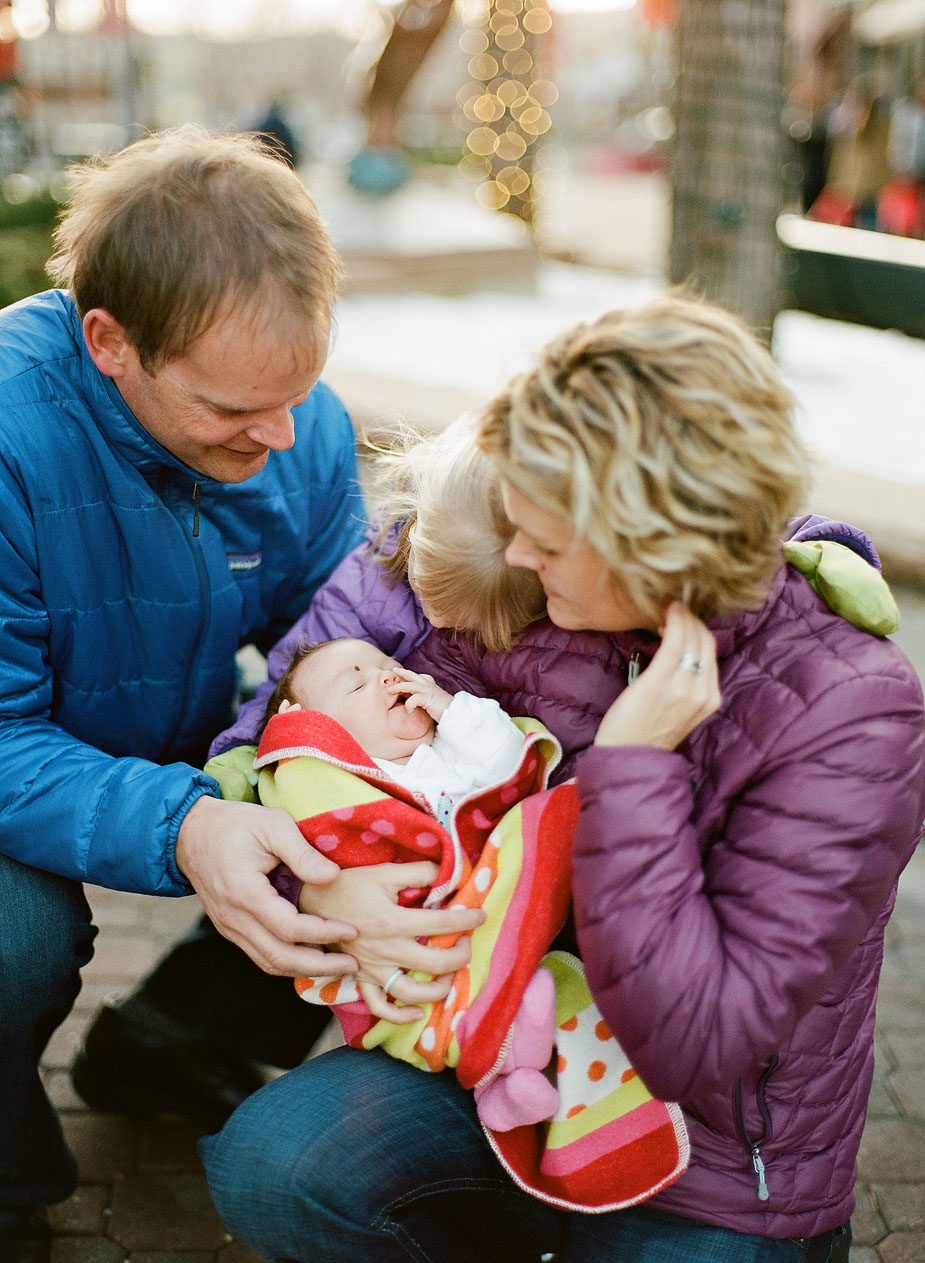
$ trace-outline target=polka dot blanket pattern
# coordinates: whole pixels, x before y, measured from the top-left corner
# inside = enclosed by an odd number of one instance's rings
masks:
[[[542,967],[550,971],[555,983],[556,1023],[554,1054],[548,1073],[559,1094],[559,1105],[553,1117],[542,1126],[522,1127],[500,1133],[485,1130],[496,1154],[517,1183],[545,1201],[571,1209],[598,1212],[620,1209],[642,1202],[675,1181],[687,1167],[691,1150],[680,1106],[652,1098],[594,1004],[580,960],[566,952],[552,951],[542,960]]]

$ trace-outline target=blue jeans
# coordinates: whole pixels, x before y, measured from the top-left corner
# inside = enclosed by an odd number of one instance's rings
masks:
[[[77,1182],[76,1164],[64,1140],[57,1115],[39,1079],[38,1062],[49,1039],[71,1009],[80,988],[79,969],[91,960],[95,929],[81,883],[31,868],[0,854],[0,1207],[16,1205],[40,1206],[62,1200],[72,1192]]]
[[[262,1088],[240,1106],[219,1134],[202,1139],[200,1147],[216,1206],[229,1231],[273,1263],[538,1263],[543,1259],[577,1263],[801,1263],[805,1253],[798,1243],[744,1235],[640,1207],[599,1215],[566,1214],[519,1190],[499,1166],[479,1127],[472,1098],[449,1073],[430,1075],[380,1053],[341,1048],[311,1061]]]

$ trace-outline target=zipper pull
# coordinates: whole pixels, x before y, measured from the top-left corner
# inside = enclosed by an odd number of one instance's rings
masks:
[[[640,673],[641,653],[638,649],[632,652],[629,660],[627,672],[627,682],[629,684],[636,680]]]
[[[200,493],[201,489],[200,484],[194,484],[193,491],[193,499],[194,513],[192,534],[194,538],[199,536],[199,513]]]
[[[753,1167],[757,1176],[758,1184],[757,1196],[759,1201],[764,1202],[769,1201],[769,1192],[765,1177],[765,1167],[761,1157],[759,1149],[756,1145],[751,1151]]]

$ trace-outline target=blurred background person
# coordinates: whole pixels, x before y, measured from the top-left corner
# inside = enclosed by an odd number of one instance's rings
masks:
[[[877,229],[877,201],[881,190],[890,178],[888,143],[890,115],[888,100],[877,92],[868,75],[859,75],[852,80],[830,114],[828,122],[829,150],[827,182],[810,210],[811,217],[828,222],[868,229]]]

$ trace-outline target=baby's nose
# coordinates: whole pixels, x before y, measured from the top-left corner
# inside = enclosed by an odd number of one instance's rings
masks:
[[[379,680],[380,686],[385,687],[396,681],[398,677],[394,671],[390,669],[379,672]]]

